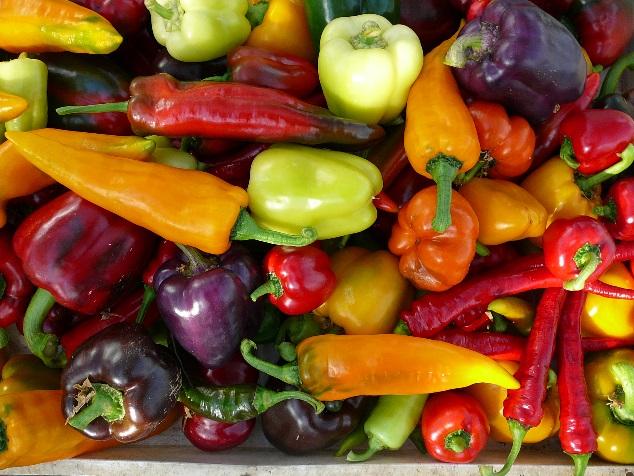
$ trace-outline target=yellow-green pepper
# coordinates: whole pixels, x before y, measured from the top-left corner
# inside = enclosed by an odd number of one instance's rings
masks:
[[[404,109],[410,88],[418,76],[423,64],[423,52],[420,41],[415,32],[405,25],[394,25],[382,16],[373,14],[366,14],[357,16],[336,18],[326,26],[321,36],[318,66],[320,82],[330,110],[337,115],[369,124],[388,123],[394,120]]]
[[[60,388],[60,370],[46,367],[39,358],[31,354],[18,354],[11,357],[2,368],[0,384],[0,395],[4,395],[14,393],[33,390],[54,390]]]
[[[374,164],[360,157],[342,152],[319,149],[292,144],[276,144],[258,155],[252,163],[248,188],[249,207],[256,222],[260,225],[277,231],[289,233],[301,233],[305,227],[313,227],[317,232],[318,239],[334,238],[362,231],[373,224],[378,214],[371,200],[382,189],[382,180],[380,172]]]
[[[517,330],[523,335],[528,335],[532,327],[535,313],[534,307],[527,301],[521,298],[514,296],[509,296],[501,298],[495,299],[488,305],[487,310],[494,312],[503,316],[510,321]]]

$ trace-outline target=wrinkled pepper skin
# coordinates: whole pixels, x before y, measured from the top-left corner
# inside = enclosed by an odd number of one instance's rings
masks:
[[[557,105],[577,99],[582,93],[586,75],[586,65],[581,48],[574,36],[560,23],[528,0],[497,0],[490,3],[480,16],[465,25],[452,49],[462,55],[461,61],[454,63],[453,73],[462,87],[476,98],[499,103],[535,124],[541,123],[553,113]]]
[[[136,33],[145,27],[149,17],[148,11],[145,7],[143,0],[73,0],[73,2],[92,10],[99,14],[109,21],[120,34],[127,36]]]
[[[60,371],[45,366],[40,359],[31,354],[15,354],[7,361],[2,368],[2,373],[0,383],[0,395],[4,395],[34,390],[56,390],[60,388]]]
[[[0,327],[5,328],[18,320],[24,315],[34,288],[24,271],[21,261],[15,253],[12,246],[12,238],[10,234],[6,229],[0,232],[0,277],[4,284],[3,291],[0,297]]]
[[[154,247],[155,235],[83,199],[71,192],[67,192],[34,212],[17,229],[13,238],[13,246],[23,265],[25,273],[36,286],[49,290],[59,304],[82,314],[92,314],[98,312],[128,284],[140,277],[141,270],[149,259]]]
[[[371,226],[378,216],[371,199],[382,189],[382,179],[379,171],[372,163],[357,156],[342,152],[316,149],[293,144],[276,144],[258,155],[252,164],[248,189],[250,209],[254,218],[260,226],[287,233],[300,233],[302,228],[308,226],[315,228],[319,239],[333,238],[361,231]]]
[[[72,105],[83,105],[99,103],[122,101],[129,97],[130,77],[115,62],[106,57],[81,56],[68,53],[63,54],[45,54],[37,56],[47,65],[49,74],[48,85],[49,121],[47,126],[62,129],[118,135],[131,135],[131,128],[125,113],[116,112],[97,114],[84,114],[61,116],[54,112],[57,107]]]
[[[74,353],[72,359],[62,373],[61,386],[63,392],[62,409],[64,418],[69,418],[74,415],[74,409],[77,404],[78,389],[87,379],[94,383],[105,383],[122,393],[124,417],[116,421],[110,422],[99,416],[80,432],[88,437],[97,440],[115,440],[121,442],[133,442],[151,434],[176,406],[178,393],[181,387],[181,372],[171,352],[167,349],[154,343],[150,336],[137,324],[122,323],[112,326],[88,340]],[[89,403],[79,411],[78,416],[91,405]]]
[[[435,231],[432,226],[437,194],[435,185],[419,191],[398,213],[398,222],[394,225],[388,245],[390,251],[400,257],[399,264],[400,271],[416,288],[434,291],[443,291],[462,281],[467,274],[476,249],[476,242],[479,232],[479,225],[476,213],[467,200],[458,192],[452,191],[451,210],[452,224],[442,233]]]

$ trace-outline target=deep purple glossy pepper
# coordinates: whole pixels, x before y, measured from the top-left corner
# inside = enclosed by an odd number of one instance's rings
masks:
[[[484,10],[481,16],[467,23],[448,52],[446,62],[454,67],[453,72],[460,85],[477,99],[498,102],[535,124],[541,123],[553,113],[558,105],[577,99],[583,91],[587,67],[580,45],[566,27],[534,4],[527,0],[494,0]]]
[[[186,258],[178,257],[168,261],[158,269],[154,277],[154,287],[159,311],[166,325],[179,344],[205,367],[212,368],[224,365],[237,350],[240,342],[245,336],[257,310],[256,305],[250,300],[249,294],[261,282],[257,263],[244,251],[232,248],[225,255],[205,257],[193,248],[183,247]]]
[[[436,46],[446,39],[452,36],[459,26],[461,17],[460,13],[446,0],[400,0],[400,19],[399,23],[410,27],[418,36],[421,42],[424,51],[430,51]]]

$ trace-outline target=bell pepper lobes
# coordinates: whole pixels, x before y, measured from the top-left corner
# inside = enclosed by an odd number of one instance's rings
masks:
[[[326,302],[314,311],[317,315],[326,316],[334,323],[344,328],[346,334],[355,335],[364,335],[389,333],[395,326],[400,309],[409,303],[413,295],[413,290],[406,279],[400,274],[398,267],[398,259],[384,250],[371,251],[357,247],[348,246],[332,255],[332,268],[337,278],[337,283],[333,293]]]
[[[330,110],[336,115],[351,118],[367,124],[387,124],[397,118],[405,107],[410,88],[418,76],[423,65],[423,51],[417,36],[410,28],[403,25],[393,25],[387,20],[379,15],[366,14],[357,16],[336,18],[326,26],[321,36],[318,63],[319,79]]]
[[[343,152],[316,149],[293,144],[276,144],[259,154],[252,163],[248,191],[251,211],[256,222],[262,226],[287,233],[300,233],[302,226],[312,226],[320,239],[324,239],[342,236],[367,229],[376,219],[376,209],[372,203],[372,197],[379,193],[382,187],[381,175],[377,168],[365,159]]]
[[[503,403],[507,396],[507,390],[502,387],[490,384],[476,384],[466,387],[465,391],[476,398],[483,407],[489,421],[491,438],[501,443],[510,443],[512,439],[508,424],[503,415]],[[559,401],[555,374],[551,370],[549,374],[548,392],[543,405],[544,409],[544,415],[540,423],[529,430],[524,439],[524,443],[538,443],[556,434],[559,429]],[[512,374],[516,374],[520,363],[511,361],[499,361],[500,365]]]
[[[107,20],[91,10],[76,4],[69,0],[1,0],[0,5],[0,48],[13,53],[30,52],[51,52],[68,51],[76,53],[107,54],[117,49],[122,41],[122,37]]]
[[[0,91],[0,122],[5,122],[15,118],[25,112],[29,104],[27,100],[20,96]]]
[[[47,121],[47,67],[43,62],[37,59],[29,58],[24,52],[18,58],[0,63],[0,90],[9,93],[20,96],[28,102],[28,108],[20,115],[3,123],[6,131],[24,131],[46,127]]]
[[[11,241],[11,235],[5,230],[1,230],[0,236],[0,328],[5,328],[18,320],[24,313],[28,305],[28,301],[34,289],[23,269],[21,261],[16,255],[13,249]]]
[[[482,101],[473,101],[468,107],[475,124],[481,149],[486,152],[494,161],[492,165],[488,166],[487,170],[492,178],[507,178],[520,176],[528,170],[532,163],[532,156],[535,146],[536,136],[529,123],[521,116],[509,116],[500,104]]]
[[[540,237],[546,229],[547,212],[543,205],[525,189],[510,181],[484,178],[474,178],[460,188],[460,193],[469,203],[476,214],[479,225],[478,241],[485,245],[495,245],[531,237]]]
[[[454,74],[462,87],[477,99],[499,103],[535,124],[543,122],[555,111],[557,105],[577,99],[582,93],[586,75],[586,63],[580,46],[570,31],[558,21],[528,0],[498,0],[488,4],[480,16],[467,23],[447,54],[446,62],[454,68]]]
[[[430,51],[444,40],[450,37],[459,27],[461,16],[458,10],[454,8],[450,3],[444,0],[400,0],[400,18],[399,23],[407,26],[414,30],[421,42],[424,51]]]
[[[462,281],[468,272],[470,263],[474,257],[479,227],[476,213],[467,200],[453,190],[450,210],[453,223],[443,232],[438,232],[433,228],[432,219],[436,205],[437,191],[435,185],[419,191],[398,213],[398,222],[394,225],[388,245],[390,251],[400,257],[399,264],[400,271],[416,288],[434,291],[443,291]]]
[[[302,229],[302,236],[291,236],[259,228],[244,209],[249,201],[245,190],[232,186],[213,176],[199,171],[178,169],[151,162],[141,162],[90,151],[78,151],[53,140],[49,140],[32,133],[22,133],[10,132],[11,140],[25,157],[56,180],[97,205],[154,232],[165,239],[196,247],[200,250],[214,254],[221,254],[228,250],[230,245],[229,239],[239,240],[254,239],[267,240],[273,244],[302,245],[308,244],[316,239],[316,231],[310,228]],[[160,214],[147,212],[160,209]]]
[[[83,6],[99,14],[109,21],[118,32],[124,36],[128,36],[138,32],[144,28],[148,19],[148,11],[145,6],[143,0],[72,0],[73,2]]]
[[[442,342],[394,334],[385,334],[365,336],[332,335],[328,334],[308,338],[302,341],[297,348],[297,361],[281,367],[259,359],[251,353],[256,347],[253,342],[246,339],[242,341],[240,349],[246,361],[260,371],[288,383],[300,386],[320,401],[333,401],[360,395],[416,395],[463,387],[478,382],[488,382],[510,388],[517,388],[517,381],[491,359],[473,351]]]
[[[253,28],[245,44],[251,47],[260,48],[274,52],[295,55],[310,61],[315,59],[315,50],[308,26],[303,0],[273,0],[265,1],[249,0],[257,7],[263,4],[268,4],[261,22]]]
[[[408,158],[412,166],[418,173],[434,180],[438,187],[437,208],[432,226],[435,231],[442,232],[451,224],[450,208],[451,198],[451,184],[457,174],[468,171],[477,163],[480,153],[480,147],[474,122],[463,100],[450,68],[443,63],[444,58],[455,36],[445,41],[426,56],[422,70],[410,91],[407,102],[406,123],[404,142]]]
[[[55,390],[60,388],[60,371],[57,369],[52,369],[44,365],[39,358],[31,354],[15,354],[3,365],[0,383],[0,396],[16,393],[35,390]]]
[[[89,339],[73,354],[73,358],[62,373],[61,384],[63,395],[61,407],[68,424],[89,438],[100,440],[114,440],[122,442],[136,441],[152,433],[175,407],[181,386],[181,372],[170,351],[154,343],[148,334],[139,325],[122,323],[110,327]]]
[[[614,239],[629,241],[634,241],[634,178],[628,177],[624,177],[619,179],[611,185],[604,199],[604,205],[597,206],[594,210],[596,214],[598,214]]]
[[[359,0],[304,0],[305,11],[314,46],[318,48],[320,44],[322,33],[327,24],[340,17],[347,17],[364,14],[376,14],[384,17],[389,21],[394,24],[398,23],[399,17],[399,5],[397,1],[393,0],[371,0],[367,1]]]
[[[171,56],[180,61],[189,62],[198,62],[211,60],[223,56],[231,49],[245,42],[251,31],[251,26],[246,17],[248,6],[247,0],[218,1],[184,0],[171,1],[161,0],[145,0],[145,4],[150,12],[153,33],[158,43],[166,47]]]
[[[631,384],[634,372],[634,351],[630,349],[618,349],[594,354],[588,359],[585,365],[585,375],[588,391],[592,406],[592,423],[597,435],[597,450],[595,454],[606,461],[622,464],[634,464],[634,416],[632,406],[632,389]]]

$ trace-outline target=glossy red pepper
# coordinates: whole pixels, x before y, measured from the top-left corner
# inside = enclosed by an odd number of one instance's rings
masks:
[[[632,26],[634,22],[634,3],[630,0],[583,0],[578,3],[582,6],[573,18],[574,25],[577,31],[581,44],[587,53],[592,63],[607,66],[612,64],[626,49],[634,33]]]
[[[309,95],[319,86],[319,77],[316,67],[309,61],[303,58],[289,54],[277,53],[264,49],[247,46],[241,46],[228,53],[227,60],[232,81],[281,90],[298,97],[304,97]]]
[[[584,353],[589,352],[598,352],[608,350],[621,348],[634,347],[634,339],[624,339],[605,337],[584,337],[582,340],[582,348]]]
[[[560,128],[563,139],[560,155],[563,160],[581,173],[586,175],[595,174],[626,158],[621,156],[629,145],[634,141],[634,120],[628,115],[620,111],[608,109],[591,109],[572,114],[563,121]]]
[[[10,233],[5,229],[0,232],[0,328],[6,327],[15,322],[23,316],[33,292],[34,288],[24,271],[20,260],[16,255],[12,247]]]
[[[615,243],[605,226],[595,219],[585,216],[579,216],[571,219],[557,219],[547,228],[543,236],[543,244],[545,265],[555,276],[565,281],[564,288],[571,291],[577,291],[583,289],[586,282],[592,282],[598,279],[614,261],[616,249]]]
[[[121,35],[129,35],[138,32],[144,28],[149,17],[148,11],[145,7],[143,0],[71,0],[75,3],[79,4],[96,12],[108,20]]]
[[[485,412],[480,403],[473,397],[463,392],[454,390],[437,393],[430,396],[424,407],[421,422],[421,431],[426,450],[431,456],[440,461],[451,463],[468,463],[475,459],[486,445],[489,434],[489,423]]]
[[[240,445],[246,441],[251,434],[255,426],[256,419],[241,421],[234,423],[225,423],[210,419],[198,414],[185,411],[186,413],[182,422],[182,429],[185,436],[194,446],[201,450],[211,452],[229,449]]]
[[[604,201],[604,205],[594,208],[594,212],[601,217],[602,221],[614,239],[629,241],[634,240],[634,177],[625,177],[619,179],[613,183],[607,193]]]
[[[154,275],[158,269],[160,267],[167,261],[175,257],[178,253],[178,249],[175,243],[167,240],[161,240],[155,252],[153,257],[146,267],[143,273],[142,278],[143,285],[152,286],[153,284]]]
[[[268,275],[268,281],[251,293],[251,297],[253,301],[268,293],[270,302],[284,313],[290,315],[297,315],[309,312],[315,309],[325,302],[335,289],[336,283],[336,277],[330,266],[330,258],[325,252],[313,246],[297,247],[275,246],[266,255],[264,259],[264,268]]]

